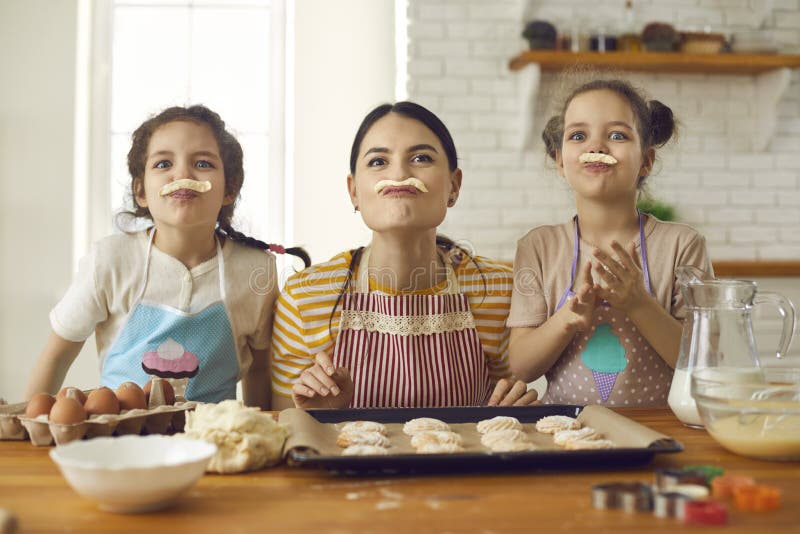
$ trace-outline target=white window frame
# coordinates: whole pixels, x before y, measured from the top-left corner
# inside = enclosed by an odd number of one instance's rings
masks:
[[[91,243],[115,231],[112,207],[109,202],[110,190],[111,148],[110,144],[113,4],[112,0],[78,0],[78,39],[76,65],[76,90],[74,191],[73,200],[73,272],[77,267],[77,263],[87,252]],[[269,173],[267,219],[271,242],[284,243],[291,239],[291,194],[288,150],[291,150],[287,128],[291,128],[291,117],[287,118],[287,85],[291,88],[286,72],[291,70],[291,46],[287,46],[287,23],[293,12],[293,0],[270,0],[270,50],[273,69],[270,75]]]

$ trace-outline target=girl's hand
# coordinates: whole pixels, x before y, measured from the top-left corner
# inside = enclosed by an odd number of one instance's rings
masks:
[[[571,334],[580,331],[586,331],[591,327],[592,315],[598,303],[597,286],[593,284],[593,280],[591,272],[592,268],[591,262],[587,262],[582,271],[585,282],[578,291],[575,296],[569,297],[565,303],[555,316],[559,316],[563,324],[564,331]]]
[[[318,408],[347,408],[352,400],[354,389],[353,382],[348,369],[344,368],[334,368],[333,362],[326,352],[322,351],[316,355],[314,365],[302,372],[298,381],[293,385],[292,397],[296,407],[303,409]]]
[[[488,406],[524,406],[538,403],[538,393],[536,389],[527,390],[527,384],[519,380],[513,382],[507,379],[500,379],[496,385],[494,390],[488,402]]]
[[[594,270],[604,285],[598,287],[598,295],[615,307],[629,312],[637,307],[647,298],[648,294],[644,286],[642,269],[639,263],[633,241],[628,246],[628,250],[624,249],[618,242],[612,241],[611,246],[620,260],[614,259],[603,251],[596,249],[593,254],[599,263],[595,263]]]

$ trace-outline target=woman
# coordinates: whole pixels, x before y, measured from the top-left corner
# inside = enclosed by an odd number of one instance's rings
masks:
[[[370,246],[339,254],[328,262],[310,267],[289,279],[278,301],[273,334],[274,409],[295,405],[302,408],[399,407],[529,404],[536,400],[536,391],[527,392],[526,383],[509,381],[507,317],[512,287],[512,273],[508,267],[470,254],[447,239],[436,235],[436,230],[458,198],[462,177],[453,140],[444,124],[432,112],[412,102],[380,105],[365,117],[356,135],[351,152],[348,185],[351,201],[373,233]]]

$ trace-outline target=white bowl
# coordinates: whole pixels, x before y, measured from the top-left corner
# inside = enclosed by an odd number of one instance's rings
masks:
[[[128,435],[119,437],[105,437],[82,441],[74,441],[51,449],[50,455],[69,484],[81,495],[97,502],[102,510],[121,513],[149,512],[169,506],[184,492],[194,485],[203,474],[209,461],[217,451],[216,445],[203,441],[171,436],[155,435],[146,436]]]

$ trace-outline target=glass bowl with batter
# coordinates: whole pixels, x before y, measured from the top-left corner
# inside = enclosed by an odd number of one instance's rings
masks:
[[[723,366],[694,370],[691,379],[691,391],[706,430],[722,446],[734,453],[758,459],[791,461],[800,460],[800,368],[762,368],[760,373],[748,373],[745,381],[740,369],[727,369]]]

